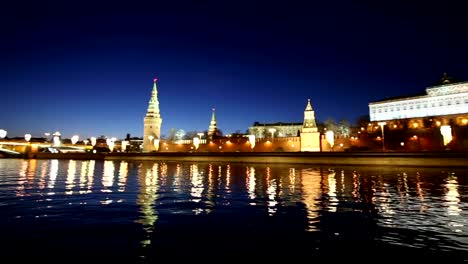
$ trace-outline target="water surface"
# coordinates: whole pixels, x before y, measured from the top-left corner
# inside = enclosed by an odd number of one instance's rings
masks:
[[[0,159],[0,230],[4,255],[21,261],[33,256],[36,261],[62,262],[66,261],[146,263],[155,263],[167,258],[175,260],[187,259],[205,261],[247,260],[253,258],[260,260],[274,260],[279,257],[294,259],[332,258],[346,256],[360,257],[375,253],[383,259],[408,253],[414,256],[468,259],[468,170],[455,170],[447,168],[361,167],[328,167],[297,165],[271,165],[224,163],[185,163],[167,162],[43,160]]]

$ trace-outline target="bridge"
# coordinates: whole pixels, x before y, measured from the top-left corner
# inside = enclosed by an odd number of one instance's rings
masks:
[[[0,157],[20,157],[32,153],[44,152],[55,153],[85,153],[87,148],[84,146],[78,146],[66,144],[63,144],[59,146],[55,146],[50,143],[46,142],[29,142],[18,140],[0,140]]]

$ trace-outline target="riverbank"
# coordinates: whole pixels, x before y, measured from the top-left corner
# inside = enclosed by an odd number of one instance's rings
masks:
[[[42,159],[63,159],[86,160],[107,160],[164,161],[187,162],[220,162],[280,164],[282,163],[297,164],[332,165],[350,165],[373,166],[412,166],[435,167],[468,167],[468,152],[447,152],[342,152],[291,152],[287,153],[269,152],[254,153],[240,152],[231,152],[211,153],[207,152],[199,153],[165,152],[155,153],[45,153],[32,153],[21,158]]]
[[[113,153],[105,156],[105,160],[142,160],[165,161],[196,162],[225,162],[248,163],[279,163],[302,164],[331,165],[361,165],[366,166],[370,165],[381,166],[422,166],[426,167],[430,166],[439,167],[468,167],[468,153],[464,152],[429,152],[407,153],[385,152],[362,153],[334,152],[325,152],[269,153],[222,152],[224,153],[118,153]]]

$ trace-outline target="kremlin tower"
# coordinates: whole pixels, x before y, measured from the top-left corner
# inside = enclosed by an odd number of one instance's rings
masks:
[[[143,148],[143,152],[147,152],[158,151],[159,147],[160,134],[162,119],[160,115],[159,102],[157,96],[158,93],[157,88],[157,78],[154,79],[152,94],[149,101],[148,108],[146,115],[144,118],[144,125]]]

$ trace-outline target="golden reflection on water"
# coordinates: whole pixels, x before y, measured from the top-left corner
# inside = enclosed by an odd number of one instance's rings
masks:
[[[202,195],[203,189],[204,191],[203,179],[199,172],[198,164],[193,164],[191,165],[190,166],[190,172],[191,186],[191,190],[190,192],[192,199],[190,200],[197,203],[201,201]],[[194,209],[196,213],[200,213],[200,208],[196,208]]]
[[[460,195],[458,189],[459,189],[458,180],[454,173],[450,173],[448,177],[445,180],[445,185],[446,191],[444,197],[445,205],[447,212],[447,217],[449,218],[448,225],[451,230],[457,232],[463,232],[464,224],[463,224],[466,219],[463,219],[460,215],[462,211],[460,204]]]
[[[159,163],[154,163],[151,167],[151,163],[142,163],[139,168],[138,177],[140,188],[139,193],[137,199],[137,203],[140,207],[139,213],[141,213],[140,218],[136,222],[143,225],[143,229],[145,230],[146,234],[145,238],[140,243],[145,247],[151,244],[151,235],[154,230],[154,225],[158,218],[157,213],[155,209],[155,204],[159,196],[158,193],[159,187],[158,180],[159,176],[158,173]]]
[[[248,193],[249,199],[254,200],[256,199],[256,192],[255,194],[256,188],[255,190],[256,184],[256,180],[255,169],[253,166],[249,168],[247,168],[247,182],[246,182]],[[252,203],[250,204],[254,205],[257,203]]]
[[[114,180],[115,167],[113,161],[106,160],[105,162],[104,160],[104,166],[102,178],[102,185],[104,188],[100,191],[105,192],[111,192],[113,191],[109,188],[113,186]]]
[[[302,197],[303,201],[306,206],[307,213],[308,225],[307,231],[316,231],[317,229],[314,224],[319,222],[318,215],[320,198],[322,193],[321,186],[322,177],[320,171],[312,169],[301,169],[299,173],[300,174],[302,190]]]
[[[336,189],[336,182],[335,175],[336,177],[336,172],[332,170],[330,170],[327,176],[328,190],[328,196],[329,200],[327,204],[327,207],[328,211],[332,212],[336,212],[337,208],[338,198],[337,200]]]
[[[59,164],[59,160],[55,159],[50,161],[50,165],[49,180],[47,186],[47,188],[51,190],[48,194],[50,195],[54,195],[56,193],[52,192],[53,187],[54,189],[56,179],[58,174]]]
[[[118,191],[120,192],[124,192],[126,184],[128,172],[128,162],[124,161],[122,161],[121,160],[119,169],[118,186],[119,186]]]
[[[48,169],[48,166],[49,162],[47,161],[43,161],[41,165],[41,171],[39,181],[38,187],[41,191],[42,190],[45,188],[46,184],[46,177]]]
[[[66,191],[65,192],[66,195],[72,195],[73,193],[74,183],[76,171],[76,161],[72,160],[70,160],[68,164],[67,176],[65,184]]]

